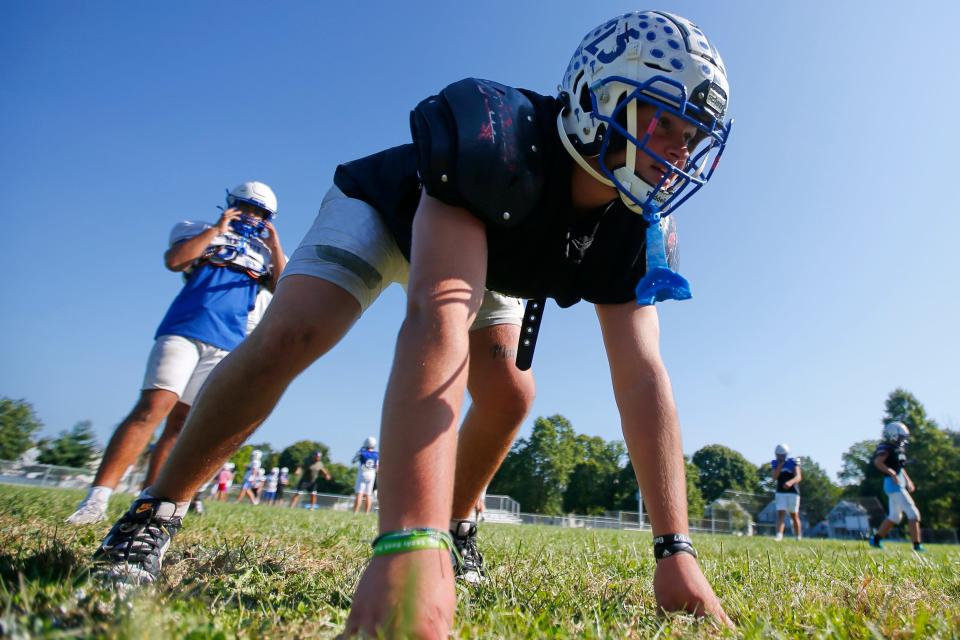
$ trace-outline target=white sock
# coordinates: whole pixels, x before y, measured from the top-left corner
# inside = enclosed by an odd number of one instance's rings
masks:
[[[453,533],[461,537],[465,536],[469,531],[471,526],[476,526],[476,521],[466,518],[468,519],[451,519],[449,529]]]
[[[158,498],[150,494],[146,488],[139,494],[138,499],[157,499],[161,500],[165,503],[156,513],[162,517],[185,517],[189,509],[190,500],[179,502],[170,501],[164,498]],[[170,509],[165,505],[175,505],[174,509]]]
[[[91,501],[95,501],[104,504],[108,502],[114,490],[111,488],[103,486],[92,486],[89,491],[86,500]]]

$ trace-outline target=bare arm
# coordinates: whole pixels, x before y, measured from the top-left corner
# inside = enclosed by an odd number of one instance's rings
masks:
[[[271,273],[269,282],[265,285],[268,290],[272,292],[274,291],[287,262],[278,234],[274,225],[269,221],[264,224],[269,232],[269,236],[265,242],[271,253]]]
[[[660,356],[658,318],[654,307],[639,307],[633,303],[622,305],[598,305],[597,309],[609,361],[616,400],[620,412],[625,439],[651,521],[654,535],[666,533],[688,533],[685,470],[678,421],[668,374]]]
[[[799,464],[796,468],[794,477],[783,484],[787,488],[792,487],[799,483],[802,479],[802,473]]]
[[[619,305],[596,305],[609,362],[615,395],[630,456],[650,518],[654,535],[688,532],[685,464],[682,451],[679,424],[668,374],[660,356],[658,315],[654,306],[641,307],[632,302]],[[658,604],[666,610],[685,610],[700,615],[711,615],[727,626],[733,626],[695,560],[689,554],[679,553],[658,561],[654,576],[654,590]]]
[[[886,465],[886,460],[889,455],[889,451],[876,455],[873,461],[874,466],[884,474],[892,478],[896,478],[897,474],[895,471]]]
[[[216,225],[191,238],[176,243],[165,252],[164,257],[165,266],[171,271],[180,272],[188,268],[203,252],[216,237],[228,230],[230,221],[238,217],[241,213],[239,209],[228,208],[221,216]]]
[[[772,479],[777,480],[782,469],[785,463],[785,459],[784,461],[779,461],[777,467],[773,468],[771,473]]]

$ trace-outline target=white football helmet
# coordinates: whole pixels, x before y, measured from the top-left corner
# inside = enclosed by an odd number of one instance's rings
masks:
[[[790,448],[787,444],[781,443],[776,446],[775,451],[775,455],[785,455],[789,454]]]
[[[377,444],[377,439],[372,436],[365,438],[364,444],[364,448],[371,449],[375,448]]]
[[[715,170],[733,122],[724,122],[730,93],[724,65],[717,50],[694,23],[679,16],[655,10],[623,14],[588,32],[572,57],[560,87],[560,99],[566,103],[557,121],[563,143],[576,162],[594,178],[619,190],[622,201],[637,214],[657,208],[663,216],[674,210],[709,180]],[[699,130],[688,146],[690,157],[685,166],[678,169],[646,146],[662,115],[668,113]],[[645,153],[664,166],[665,172],[657,184],[649,184],[637,175],[638,153]],[[637,105],[650,104],[657,109],[650,123],[637,123]],[[586,157],[598,157],[600,173],[587,162]],[[618,152],[626,148],[624,160],[613,159],[611,151]]]
[[[263,451],[254,449],[251,453],[251,458],[254,460],[260,460],[262,457],[262,452]]]
[[[289,473],[289,471],[288,467],[283,467],[282,469],[281,467],[281,472],[285,473]]]
[[[224,464],[224,468],[228,470],[232,470],[235,469],[235,464],[236,463],[228,462]]]
[[[909,430],[905,424],[899,421],[895,421],[886,424],[883,429],[883,436],[885,440],[892,441],[899,441],[906,440],[909,436]]]
[[[226,201],[228,207],[232,207],[238,203],[247,203],[261,208],[269,213],[268,219],[273,219],[277,213],[277,198],[272,189],[267,185],[261,182],[255,181],[247,181],[227,192]]]

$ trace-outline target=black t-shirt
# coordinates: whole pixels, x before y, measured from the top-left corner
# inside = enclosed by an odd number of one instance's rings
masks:
[[[557,99],[521,89],[534,106],[546,161],[544,183],[533,211],[518,225],[507,229],[487,226],[488,255],[487,288],[521,298],[552,298],[562,307],[568,307],[582,299],[599,304],[624,303],[634,299],[636,285],[645,272],[645,223],[642,217],[626,208],[618,198],[596,210],[574,211],[571,202],[571,176],[573,161],[559,138],[556,122],[561,106]],[[347,196],[366,201],[379,212],[394,236],[402,253],[409,259],[413,218],[419,201],[421,188],[414,145],[408,143],[337,167],[334,182]],[[675,260],[676,236],[671,215],[665,243],[671,263]]]
[[[795,458],[787,458],[784,463],[776,479],[776,493],[793,493],[798,494],[800,493],[798,485],[795,484],[789,487],[784,487],[785,483],[796,477],[796,473],[799,466]],[[776,470],[779,463],[775,458],[771,463],[771,469]]]
[[[896,472],[899,473],[907,463],[907,457],[905,451],[905,446],[895,443],[883,442],[878,445],[874,454],[874,459],[881,455],[885,455],[884,464]]]

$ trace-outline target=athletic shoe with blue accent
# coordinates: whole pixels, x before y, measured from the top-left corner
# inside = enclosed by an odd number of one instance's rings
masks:
[[[130,508],[115,524],[94,554],[95,575],[129,585],[149,584],[155,581],[160,573],[163,559],[173,536],[182,528],[182,517],[175,516],[177,505],[173,502],[151,498],[142,498],[134,501]]]
[[[883,547],[883,543],[882,539],[877,537],[876,535],[872,535],[869,540],[870,546],[875,548],[882,549]]]
[[[920,543],[914,543],[913,546],[913,551],[918,553],[922,553],[926,552],[926,550],[922,544]]]

